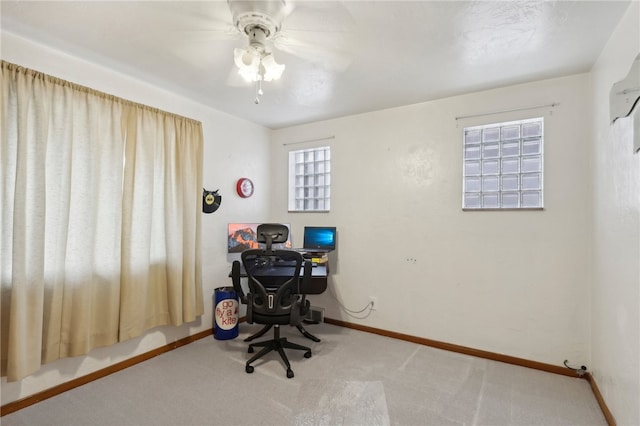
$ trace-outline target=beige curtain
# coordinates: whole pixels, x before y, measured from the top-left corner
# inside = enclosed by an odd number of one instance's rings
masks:
[[[2,373],[10,380],[18,380],[38,370],[41,364],[63,357],[82,355],[95,347],[107,345],[139,335],[151,327],[192,321],[203,312],[201,284],[200,236],[202,132],[200,123],[130,102],[2,61],[2,82],[0,170],[2,206],[0,232]]]

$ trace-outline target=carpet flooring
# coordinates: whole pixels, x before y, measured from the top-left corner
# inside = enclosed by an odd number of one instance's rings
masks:
[[[289,380],[276,352],[255,363],[255,370],[251,375],[245,372],[244,364],[250,356],[242,339],[259,330],[260,326],[241,323],[239,337],[231,340],[217,340],[208,337],[3,417],[0,422],[3,426],[26,425],[113,425],[367,425],[603,425],[607,424],[587,381],[437,349],[328,324],[311,325],[306,328],[323,340],[319,344],[306,339],[294,328],[282,327],[282,336],[312,348],[313,356],[307,360],[301,351],[287,350],[295,376]],[[271,332],[256,341],[270,337]]]

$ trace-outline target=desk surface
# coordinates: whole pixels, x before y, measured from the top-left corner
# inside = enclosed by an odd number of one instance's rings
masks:
[[[254,275],[259,276],[272,276],[276,277],[281,276],[289,276],[293,273],[294,267],[278,265],[279,266],[267,265],[268,266],[255,267],[253,270]],[[326,278],[328,274],[326,265],[317,264],[319,265],[312,267],[312,278]],[[247,275],[243,265],[241,264],[240,271],[241,277],[246,277]],[[300,271],[300,276],[303,276],[304,270],[302,267]]]
[[[320,294],[325,291],[328,283],[328,269],[326,264],[319,264],[312,268],[312,274],[310,286],[305,293],[308,294]],[[286,277],[291,276],[294,268],[287,266],[274,266],[264,266],[257,268],[253,271],[255,276]],[[240,264],[240,274],[241,278],[246,278],[247,274],[241,262]],[[300,276],[303,276],[304,270],[302,267],[300,271]],[[228,276],[231,277],[231,271]]]

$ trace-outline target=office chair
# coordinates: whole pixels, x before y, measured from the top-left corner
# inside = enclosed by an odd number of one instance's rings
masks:
[[[246,296],[240,284],[240,261],[234,261],[232,267],[232,279],[234,288],[239,295],[241,302],[247,305],[246,319],[248,323],[264,324],[265,328],[253,338],[263,335],[270,327],[274,329],[273,339],[249,344],[248,352],[253,353],[255,347],[262,347],[260,351],[246,362],[245,371],[252,374],[254,367],[250,364],[272,351],[277,351],[285,364],[287,377],[292,378],[294,374],[284,349],[304,350],[304,358],[311,358],[311,348],[290,342],[285,338],[280,337],[280,325],[298,326],[305,317],[310,305],[304,294],[304,285],[310,282],[311,274],[311,262],[304,262],[301,253],[291,250],[273,250],[272,244],[286,242],[288,237],[288,229],[285,225],[275,224],[260,224],[257,229],[258,242],[266,244],[265,248],[244,250],[241,254],[241,259],[248,278],[248,292]],[[304,263],[302,284],[300,278],[300,272]]]

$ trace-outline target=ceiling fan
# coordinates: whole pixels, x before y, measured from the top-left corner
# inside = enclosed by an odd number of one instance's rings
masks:
[[[352,22],[351,17],[339,2],[307,2],[302,6],[290,0],[227,0],[231,13],[234,27],[243,35],[247,37],[248,46],[234,49],[233,58],[239,74],[245,81],[255,83],[255,103],[259,104],[262,93],[262,83],[280,79],[285,69],[285,64],[279,64],[276,60],[269,44],[280,50],[314,63],[322,64],[334,70],[341,70],[347,67],[350,60],[349,38]],[[284,25],[285,20],[293,25]]]

